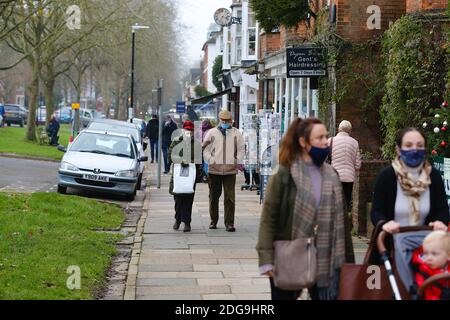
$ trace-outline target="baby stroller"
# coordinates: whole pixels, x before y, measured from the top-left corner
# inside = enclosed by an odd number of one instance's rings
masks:
[[[399,233],[392,236],[384,231],[382,231],[382,221],[376,227],[372,236],[364,261],[363,265],[344,264],[341,270],[339,300],[412,300],[421,299],[427,287],[443,280],[450,280],[450,274],[441,274],[428,278],[421,287],[417,287],[414,280],[414,275],[411,265],[411,260],[413,251],[420,247],[424,239],[433,229],[429,227],[401,227]],[[372,275],[370,270],[375,270],[379,268],[380,282],[378,288],[370,288],[368,284]]]

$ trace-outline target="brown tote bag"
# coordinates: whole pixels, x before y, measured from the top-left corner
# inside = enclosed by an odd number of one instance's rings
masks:
[[[363,262],[363,264],[344,264],[341,268],[339,290],[339,300],[393,300],[394,296],[385,267],[381,263],[380,256],[376,247],[376,240],[378,235],[382,230],[383,221],[377,225],[372,234],[371,240]],[[379,289],[369,289],[368,283],[372,284],[373,282],[371,278],[374,274],[374,271],[369,269],[370,266],[378,266],[380,271],[379,273],[380,279],[379,283],[380,285]],[[407,297],[406,291],[400,281],[398,281],[399,289],[401,293],[402,297]],[[393,271],[396,272],[395,267],[393,264]]]

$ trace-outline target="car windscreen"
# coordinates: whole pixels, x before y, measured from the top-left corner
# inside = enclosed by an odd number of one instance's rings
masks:
[[[131,158],[135,158],[135,154],[132,147],[130,139],[126,137],[121,137],[104,134],[89,133],[85,132],[80,134],[78,138],[75,140],[70,149],[70,151],[92,153],[110,155],[121,157]]]
[[[141,138],[139,130],[132,127],[122,126],[112,124],[108,123],[98,122],[91,122],[91,123],[88,128],[92,130],[97,130],[102,131],[119,133],[124,134],[131,134],[138,144],[141,142]]]
[[[19,112],[20,109],[17,106],[5,105],[5,111],[10,112]]]

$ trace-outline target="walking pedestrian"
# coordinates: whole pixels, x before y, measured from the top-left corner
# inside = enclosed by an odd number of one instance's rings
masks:
[[[60,126],[59,123],[54,114],[52,114],[51,118],[47,127],[47,131],[48,135],[50,138],[50,142],[49,144],[53,146],[57,146],[58,144],[58,134]]]
[[[155,159],[158,161],[158,150],[159,128],[159,121],[158,116],[154,114],[153,116],[152,114],[152,119],[150,119],[147,125],[146,132],[147,130],[147,137],[149,138],[150,142],[151,163],[154,163]]]
[[[427,225],[433,227],[433,229],[446,231],[449,221],[449,208],[442,178],[438,170],[433,167],[426,159],[426,149],[427,145],[425,136],[415,128],[408,128],[400,131],[396,140],[396,156],[391,165],[386,168],[379,174],[375,186],[371,215],[372,222],[375,226],[381,221],[386,221],[382,228],[389,233],[397,233],[400,227],[409,226]]]
[[[302,291],[286,290],[276,287],[273,280],[274,262],[274,240],[293,240],[299,238],[310,237],[317,230],[316,238],[317,260],[317,275],[315,285],[309,289],[312,300],[336,300],[339,290],[339,274],[341,266],[345,260],[345,249],[344,220],[342,186],[334,169],[325,161],[329,153],[326,128],[321,121],[315,118],[302,119],[298,118],[292,123],[283,139],[280,151],[279,166],[278,170],[270,179],[268,185],[260,223],[259,236],[256,248],[259,256],[260,273],[270,277],[272,300],[296,300]]]
[[[352,126],[350,122],[344,119],[339,126],[338,133],[336,136],[329,139],[329,143],[331,150],[331,165],[338,173],[342,186],[345,202],[345,220],[346,254],[347,254],[346,261],[348,263],[355,263],[355,259],[351,234],[352,230],[351,214],[352,208],[352,195],[354,183],[357,175],[357,171],[361,168],[361,160],[358,141],[351,137]]]
[[[175,123],[170,115],[166,115],[165,121],[162,133],[162,149],[164,164],[164,174],[168,174],[170,169],[169,165],[168,152],[169,149],[172,142],[172,135],[174,131],[178,128],[177,124]]]
[[[231,126],[232,118],[230,111],[222,110],[219,114],[220,124],[216,127],[211,129],[207,132],[203,144],[204,154],[204,159],[208,164],[209,205],[209,211],[211,220],[209,228],[216,229],[219,217],[219,199],[222,193],[222,186],[224,191],[224,208],[225,214],[224,221],[227,232],[235,232],[234,222],[235,214],[235,192],[236,176],[240,168],[242,172],[242,163],[245,145],[243,137],[239,130]]]
[[[169,151],[169,163],[180,163],[184,167],[189,167],[189,163],[195,163],[195,156],[194,152],[195,148],[195,143],[199,143],[198,148],[201,148],[200,143],[194,139],[194,124],[190,121],[185,121],[183,124],[183,133],[179,136],[171,143]],[[191,232],[192,208],[195,195],[195,181],[193,189],[194,193],[184,194],[178,194],[174,193],[174,174],[172,173],[169,189],[170,194],[174,195],[175,207],[175,222],[173,226],[173,230],[178,230],[182,221],[184,224],[184,232]],[[183,151],[190,148],[190,158],[187,163]],[[182,142],[184,145],[180,152],[176,152],[174,148]],[[196,171],[201,170],[200,166],[196,164]]]

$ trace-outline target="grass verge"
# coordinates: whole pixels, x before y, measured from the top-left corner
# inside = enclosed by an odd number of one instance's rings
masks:
[[[25,139],[26,129],[25,127],[22,128],[18,127],[13,126],[7,127],[0,128],[0,152],[17,154],[18,155],[41,157],[57,160],[60,160],[64,154],[55,147],[47,145],[40,145],[40,144],[31,142]],[[59,131],[59,143],[67,147],[71,133],[70,125],[62,124]]]
[[[111,233],[94,231],[97,229],[119,228],[125,217],[123,211],[120,207],[74,196],[64,196],[54,193],[14,194],[0,192],[0,299],[26,300],[33,299],[45,300],[62,299],[93,299],[106,284],[106,271],[117,251],[115,244],[121,236]],[[73,274],[67,273],[69,266],[79,266],[81,276],[81,286],[79,290],[69,290],[66,282]]]

